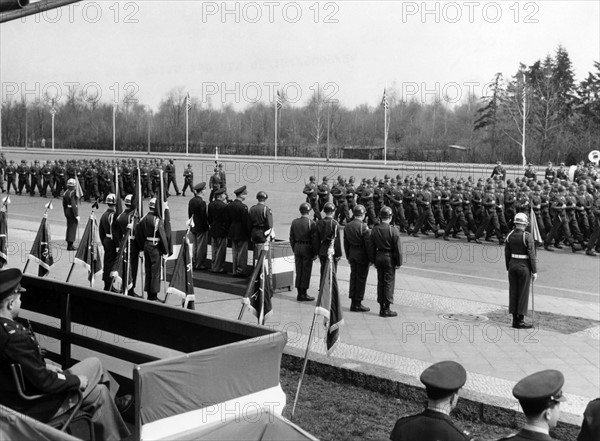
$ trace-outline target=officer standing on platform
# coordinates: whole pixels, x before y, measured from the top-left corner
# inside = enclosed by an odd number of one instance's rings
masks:
[[[203,270],[208,268],[204,265],[207,255],[207,250],[209,226],[208,219],[207,205],[202,196],[207,183],[203,182],[196,185],[193,189],[194,193],[194,197],[189,200],[188,207],[188,218],[193,218],[193,227],[190,229],[194,237],[193,258],[193,268]]]
[[[336,209],[333,203],[329,202],[325,204],[324,209],[325,217],[316,223],[315,249],[319,257],[321,265],[320,271],[320,275],[322,278],[328,257],[328,251],[332,241],[333,241],[334,249],[333,259],[334,271],[337,272],[337,264],[342,255],[339,225],[333,216]]]
[[[308,296],[307,291],[310,285],[313,262],[316,258],[314,247],[316,232],[316,223],[308,217],[311,209],[310,203],[305,202],[300,205],[299,209],[301,217],[294,220],[291,225],[289,239],[292,250],[294,254],[296,274],[295,286],[297,289],[297,300],[301,302],[308,301],[313,301],[314,297]]]
[[[271,209],[265,204],[269,196],[263,191],[258,191],[256,198],[258,203],[249,209],[249,213],[251,233],[251,239],[254,248],[253,255],[253,260],[256,260],[258,253],[269,236],[274,237],[272,230],[273,226],[273,217]]]
[[[66,233],[67,250],[72,251],[76,250],[73,244],[76,238],[79,218],[78,209],[78,200],[75,189],[75,179],[72,178],[67,181],[67,189],[63,196],[63,208],[66,219],[67,226]]]
[[[395,280],[395,272],[402,264],[401,242],[399,231],[390,225],[392,214],[392,210],[388,207],[384,206],[381,210],[379,215],[381,223],[375,226],[371,233],[371,250],[370,255],[374,258],[373,262],[377,269],[377,300],[380,305],[380,310],[379,315],[382,317],[393,317],[397,316],[397,312],[391,310],[389,305],[393,303],[394,298]]]
[[[498,441],[525,441],[529,440],[552,441],[553,439],[549,434],[549,430],[555,427],[560,417],[560,403],[566,401],[561,390],[565,380],[563,374],[557,370],[544,370],[530,375],[519,381],[513,388],[513,395],[518,399],[526,419],[526,423],[517,434],[504,438]]]
[[[524,317],[527,313],[530,283],[535,281],[537,277],[537,270],[536,265],[537,261],[536,250],[532,235],[524,230],[529,223],[527,216],[523,213],[518,213],[514,218],[515,229],[508,234],[505,241],[505,261],[509,279],[509,313],[513,315],[512,327],[518,329],[529,329],[533,326],[524,322]]]
[[[103,272],[104,290],[109,292],[112,282],[112,278],[110,275],[115,261],[117,257],[117,249],[118,243],[114,241],[113,230],[113,219],[115,215],[116,195],[111,193],[106,198],[106,203],[108,207],[101,217],[98,228],[100,239],[104,249]]]
[[[227,238],[229,230],[229,220],[226,201],[226,188],[220,188],[214,192],[214,200],[208,206],[208,222],[210,226],[211,246],[212,250],[211,263],[211,272],[216,273],[225,273],[224,265],[227,247]]]
[[[237,198],[227,205],[228,216],[230,223],[228,235],[228,239],[231,240],[232,248],[232,275],[235,277],[245,277],[246,273],[248,256],[248,243],[250,239],[250,234],[248,208],[243,202],[246,198],[247,194],[247,188],[245,185],[233,191]]]
[[[434,364],[424,370],[420,377],[420,381],[425,385],[428,401],[427,408],[419,414],[398,419],[390,436],[390,440],[395,441],[435,440],[454,441],[467,441],[473,439],[468,432],[457,427],[450,418],[450,412],[456,407],[459,396],[459,391],[464,385],[466,381],[466,372],[463,366],[453,361],[443,361]]]
[[[138,223],[135,229],[135,238],[140,248],[144,253],[145,283],[145,289],[149,301],[159,301],[157,295],[160,290],[161,256],[168,254],[168,244],[163,222],[161,218],[157,215],[156,198],[151,198],[148,205],[149,211]]]
[[[360,205],[356,205],[353,210],[353,219],[344,227],[344,250],[350,266],[349,296],[351,300],[351,305],[350,310],[354,312],[367,312],[371,309],[362,305],[370,263],[373,259],[369,257],[370,245],[370,230],[364,221],[366,212],[364,206]]]

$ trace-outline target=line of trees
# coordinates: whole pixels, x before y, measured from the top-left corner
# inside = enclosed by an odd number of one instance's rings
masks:
[[[594,61],[594,69],[583,81],[576,83],[567,50],[560,45],[554,53],[529,65],[521,64],[517,72],[508,79],[496,73],[488,96],[480,97],[471,94],[455,105],[450,105],[448,98],[440,95],[426,102],[415,99],[405,100],[397,89],[387,89],[390,123],[387,158],[405,160],[462,160],[470,162],[490,162],[500,159],[507,163],[520,163],[523,125],[523,111],[525,107],[527,159],[540,163],[548,160],[573,163],[586,158],[589,151],[600,149],[600,63]],[[278,155],[325,157],[328,145],[331,158],[367,155],[366,149],[383,146],[383,108],[362,104],[350,110],[338,102],[327,102],[325,93],[319,91],[299,107],[283,103],[278,126]],[[189,144],[191,153],[213,153],[215,145],[225,154],[273,155],[274,151],[274,110],[272,104],[254,103],[239,111],[228,104],[219,109],[192,97],[189,118]],[[185,151],[185,128],[186,94],[182,87],[168,92],[155,113],[140,103],[123,102],[116,113],[118,150],[146,151],[150,142],[152,151]],[[112,105],[91,99],[80,90],[71,87],[66,98],[56,105],[55,134],[56,146],[62,148],[112,149]],[[51,128],[50,101],[38,103],[11,100],[2,104],[2,145],[23,146],[27,137],[29,146],[38,145],[43,137],[49,146]],[[464,152],[457,152],[446,147],[456,144],[469,148]]]

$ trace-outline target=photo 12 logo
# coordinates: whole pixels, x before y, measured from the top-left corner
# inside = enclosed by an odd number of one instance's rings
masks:
[[[73,81],[69,82],[52,82],[44,83],[36,82],[32,84],[28,83],[6,82],[2,82],[2,104],[10,102],[14,99],[22,101],[38,103],[44,102],[48,103],[60,101],[62,97],[78,95],[86,104],[96,104],[100,102],[104,96],[110,101],[116,103],[133,104],[138,103],[137,95],[140,88],[138,84],[134,82],[121,83],[117,82],[104,86],[96,82],[91,82],[83,83]]]
[[[274,23],[279,22],[290,23],[309,22],[331,24],[339,23],[338,14],[340,7],[338,2],[279,2],[270,1],[266,2],[202,2],[202,24],[217,21],[223,23]]]
[[[478,22],[497,23],[504,19],[519,23],[535,24],[539,23],[538,17],[539,5],[535,2],[484,2],[469,1],[465,2],[402,2],[402,23],[416,22],[427,23],[474,23]]]
[[[139,23],[139,2],[107,2],[85,1],[70,4],[52,9],[46,10],[28,17],[20,18],[23,23],[29,22],[42,23],[74,23],[78,21],[83,21],[87,23],[97,23],[101,21],[111,21],[115,23],[135,24]]]

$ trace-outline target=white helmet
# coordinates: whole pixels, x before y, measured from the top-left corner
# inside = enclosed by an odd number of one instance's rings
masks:
[[[70,178],[69,180],[68,178],[67,185],[69,187],[74,187],[76,186],[76,182],[74,178]]]
[[[522,224],[527,225],[529,222],[527,215],[523,213],[518,213],[515,215],[514,222],[516,224]]]

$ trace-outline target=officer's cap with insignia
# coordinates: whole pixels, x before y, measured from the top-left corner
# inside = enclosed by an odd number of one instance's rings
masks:
[[[550,369],[537,372],[526,377],[519,381],[513,388],[513,394],[519,401],[526,416],[533,416],[538,415],[554,403],[566,401],[566,399],[563,395],[562,390],[564,383],[564,376],[560,371]]]
[[[11,295],[15,293],[19,293],[27,291],[21,287],[20,283],[22,276],[22,272],[18,269],[13,268],[0,271],[0,302],[7,298]]]
[[[466,371],[462,365],[454,361],[443,361],[434,364],[425,369],[421,375],[420,380],[426,387],[427,393],[430,398],[442,398],[450,395],[462,387],[463,387],[466,381]]]
[[[194,186],[194,190],[197,192],[203,191],[206,186],[206,182],[202,182]]]
[[[247,194],[247,186],[245,185],[235,190],[234,193],[237,196],[244,194]]]

